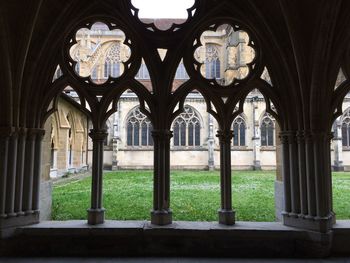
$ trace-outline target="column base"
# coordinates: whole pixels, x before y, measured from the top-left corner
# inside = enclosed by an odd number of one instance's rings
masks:
[[[333,222],[333,215],[331,214],[325,217],[323,217],[299,215],[283,212],[282,214],[283,218],[283,224],[287,226],[297,227],[298,228],[325,233],[329,232],[332,228]]]
[[[157,225],[167,225],[172,224],[172,212],[169,208],[169,210],[152,210],[151,213],[151,223]]]
[[[105,209],[103,208],[99,209],[88,209],[88,224],[91,225],[103,224],[104,223],[104,219]]]
[[[39,217],[40,213],[38,211],[36,212],[32,211],[34,212],[28,215],[27,215],[12,217],[5,217],[7,218],[0,217],[0,239],[3,238],[8,237],[14,234],[17,227],[25,226],[39,223]]]
[[[224,210],[220,209],[219,211],[218,209],[219,220],[219,224],[230,225],[234,225],[235,223],[235,211],[231,210]]]

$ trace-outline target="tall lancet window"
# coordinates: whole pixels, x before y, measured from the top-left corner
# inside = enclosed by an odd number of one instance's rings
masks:
[[[110,76],[116,78],[120,76],[120,65],[121,61],[120,50],[120,43],[116,42],[107,50],[105,59],[104,68],[104,72],[103,76],[107,79]]]
[[[219,46],[217,45],[211,44],[207,44],[206,47],[205,70],[206,68],[206,78],[211,79],[216,78],[214,79],[218,79],[221,77],[220,70],[220,65],[219,50]]]
[[[233,129],[234,135],[233,142],[233,146],[245,146],[246,144],[245,134],[246,130],[246,125],[244,119],[240,116],[239,116],[234,120],[233,125]]]
[[[145,114],[144,114],[140,111],[139,107],[137,107],[129,113],[126,126],[127,140],[127,145],[130,146],[153,146],[153,141],[152,134],[153,127],[150,121]]]
[[[261,130],[261,146],[274,146],[274,123],[272,119],[269,114],[265,114],[261,122],[260,128]]]
[[[188,106],[184,106],[184,112],[179,115],[173,122],[173,136],[174,146],[200,146],[201,142],[200,141],[200,132],[201,126],[199,117],[192,107]]]

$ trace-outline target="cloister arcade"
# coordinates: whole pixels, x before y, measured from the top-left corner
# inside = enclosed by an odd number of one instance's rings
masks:
[[[0,80],[0,223],[0,237],[12,237],[16,228],[39,223],[39,187],[43,172],[48,170],[41,164],[48,158],[42,154],[45,121],[56,111],[58,97],[68,85],[78,94],[80,107],[92,120],[92,129],[88,132],[93,144],[91,202],[87,215],[87,222],[90,227],[105,224],[103,201],[103,149],[106,136],[105,124],[108,117],[116,111],[119,98],[127,90],[133,91],[140,101],[139,112],[148,117],[147,128],[152,124],[151,138],[147,137],[147,144],[153,145],[153,201],[149,224],[156,226],[173,225],[171,204],[170,173],[170,142],[183,143],[179,131],[184,112],[196,116],[185,104],[186,96],[194,90],[202,95],[206,102],[207,110],[218,122],[217,136],[220,143],[220,185],[221,205],[218,209],[218,225],[235,227],[235,212],[232,201],[231,145],[239,142],[239,125],[233,126],[233,121],[242,113],[245,97],[256,88],[262,93],[266,102],[265,144],[270,145],[274,139],[268,132],[272,115],[280,130],[282,160],[280,164],[283,178],[283,225],[305,231],[305,252],[310,242],[323,256],[331,253],[333,230],[336,220],[332,208],[331,160],[330,155],[331,128],[335,119],[342,114],[342,101],[350,89],[348,77],[350,73],[348,43],[350,32],[348,28],[350,4],[346,1],[263,1],[232,1],[198,0],[187,10],[188,18],[164,30],[157,27],[157,21],[138,19],[139,10],[128,0],[116,1],[49,1],[17,1],[0,3],[0,49],[4,55],[0,60],[0,69],[3,73]],[[113,59],[105,65],[98,65],[97,57],[87,60],[91,54],[78,52],[73,48],[79,41],[79,30],[90,30],[97,22],[120,35],[120,46],[110,46]],[[215,45],[203,45],[203,32],[221,35],[226,47],[226,62],[219,65],[215,57],[219,51]],[[188,73],[188,79],[173,90],[173,80],[180,62]],[[97,63],[95,67],[104,66],[107,73],[101,82],[94,81],[97,70],[83,73],[88,63]],[[135,77],[143,63],[147,66],[151,82],[151,90]],[[340,68],[347,79],[334,89]],[[208,61],[202,61],[201,52],[212,53]],[[63,74],[53,80],[58,64]],[[15,13],[24,15],[17,23],[14,17]],[[192,132],[196,133],[197,122],[193,119]],[[178,120],[179,129],[171,127],[174,120]],[[95,50],[102,48],[96,42]],[[136,139],[130,136],[130,144]],[[266,73],[271,78],[267,82]],[[192,140],[188,144],[198,143]]]

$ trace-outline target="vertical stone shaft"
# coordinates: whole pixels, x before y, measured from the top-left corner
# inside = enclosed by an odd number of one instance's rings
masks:
[[[17,215],[14,211],[15,196],[16,178],[16,171],[17,153],[18,131],[16,130],[17,131],[13,132],[11,136],[9,141],[8,158],[8,167],[7,182],[6,193],[7,191],[6,198],[6,208],[5,210],[8,217],[13,217]]]
[[[232,209],[232,194],[231,171],[231,141],[233,137],[233,132],[230,130],[226,131],[218,131],[217,136],[220,142],[220,175],[221,197],[221,208],[218,213],[219,213],[219,224],[233,225],[235,222],[235,215]]]
[[[283,214],[290,213],[291,211],[291,192],[290,171],[290,165],[289,160],[290,162],[289,153],[288,134],[285,132],[280,132],[280,137],[282,145],[282,163],[283,161],[282,170],[284,186],[284,210]]]
[[[92,172],[92,177],[91,200],[91,207],[88,211],[88,224],[94,225],[97,224],[102,224],[104,221],[104,214],[105,210],[102,206],[102,198],[103,192],[102,194],[103,182],[102,178],[103,176],[103,143],[105,139],[108,134],[105,130],[98,130],[92,129],[89,134],[93,142],[93,149]]]
[[[313,143],[310,132],[305,132],[305,141],[306,163],[306,171],[307,185],[308,207],[308,218],[312,218],[312,217],[316,216],[316,201],[315,194],[316,196],[315,187],[315,173],[314,158],[313,159],[314,154]]]
[[[154,182],[153,205],[153,209],[151,213],[151,223],[154,224],[161,225],[172,224],[172,212],[170,208],[170,139],[172,136],[172,132],[169,130],[152,130],[152,135],[154,142]]]
[[[34,174],[35,149],[35,140],[37,135],[35,129],[28,129],[27,134],[25,150],[25,174],[24,178],[23,199],[23,211],[27,214],[32,214],[33,212],[33,206],[32,204]]]
[[[27,132],[25,128],[23,128],[19,130],[18,148],[17,163],[17,167],[16,171],[17,171],[16,180],[16,184],[15,205],[15,212],[19,215],[24,215],[22,207],[23,201],[23,185],[25,166],[25,158],[26,136],[26,132]]]
[[[6,218],[7,216],[5,212],[6,202],[6,184],[7,175],[8,155],[8,151],[9,137],[11,133],[11,131],[6,129],[0,129],[0,218]]]
[[[327,167],[330,166],[329,159],[327,156],[327,151],[330,152],[329,138],[329,134],[321,132],[313,134],[314,140],[314,150],[315,172],[316,198],[316,208],[317,216],[321,218],[330,216],[330,209],[331,209],[328,196],[331,192],[329,188],[330,186],[329,181],[331,176],[330,173],[330,169]]]
[[[305,157],[306,159],[305,150],[305,143],[304,134],[300,132],[297,134],[298,152],[298,163],[299,173],[300,193],[300,210],[301,214],[305,216],[308,215],[308,202],[307,190],[306,169],[306,162]]]
[[[42,142],[45,132],[45,130],[37,129],[37,131],[35,143],[35,155],[34,164],[33,185],[33,210],[37,212],[39,211],[39,200],[40,190],[41,170],[42,150]]]
[[[290,165],[290,172],[291,194],[291,215],[293,216],[297,216],[300,212],[300,192],[299,179],[298,158],[298,152],[295,133],[294,131],[289,131],[288,134],[289,153]]]

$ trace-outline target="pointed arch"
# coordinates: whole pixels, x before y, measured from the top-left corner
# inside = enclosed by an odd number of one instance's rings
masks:
[[[151,122],[146,115],[142,113],[139,106],[132,108],[126,118],[125,124],[126,130],[126,145],[130,147],[142,147],[153,146],[153,138],[152,136],[153,126]]]
[[[173,135],[173,146],[183,146],[196,147],[201,146],[201,140],[200,131],[203,125],[201,124],[203,123],[199,113],[191,106],[185,104],[184,110],[179,116],[175,118],[172,125]]]
[[[241,114],[235,118],[232,125],[234,134],[233,141],[233,146],[246,146],[246,121],[243,115]]]
[[[260,123],[261,146],[275,146],[275,138],[274,140],[275,134],[275,125],[273,117],[270,114],[266,113],[262,116]]]

